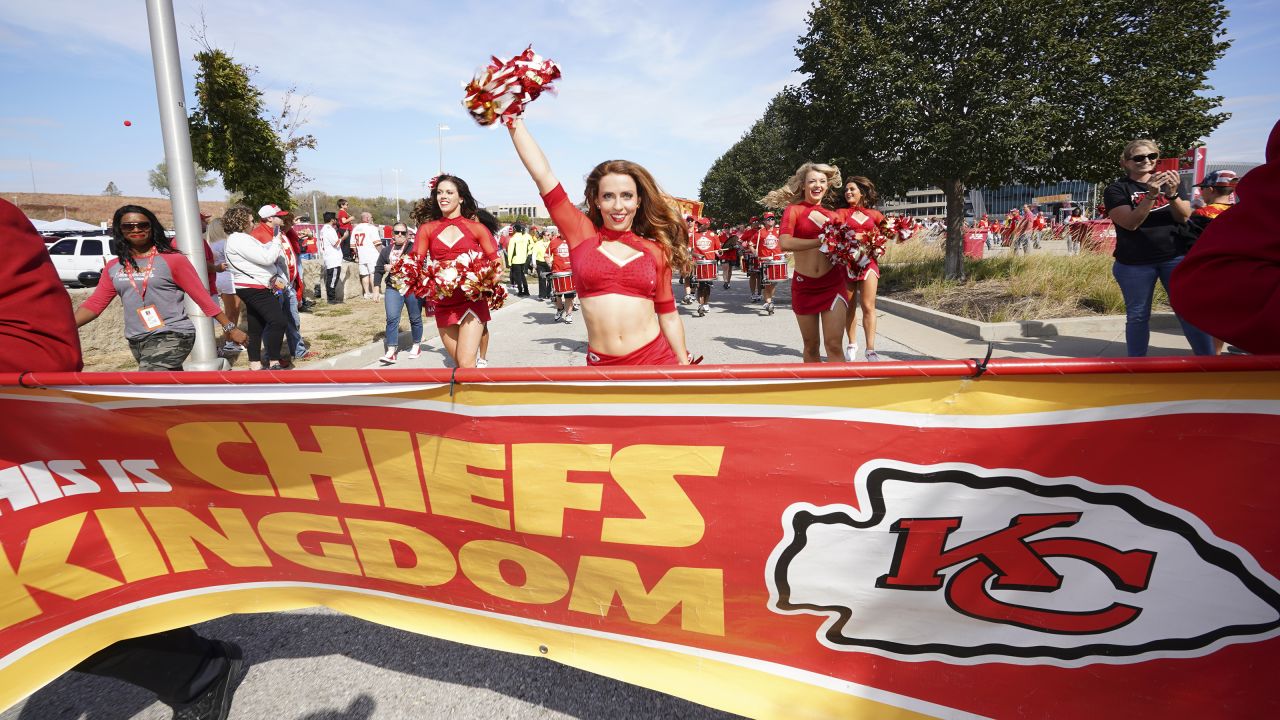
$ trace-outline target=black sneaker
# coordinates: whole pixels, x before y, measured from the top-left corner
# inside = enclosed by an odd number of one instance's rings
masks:
[[[225,668],[209,685],[206,689],[191,701],[174,706],[174,720],[226,720],[229,714],[232,698],[241,677],[241,672],[244,662],[241,648],[233,643],[222,641],[213,641],[216,647],[215,651],[225,659]]]

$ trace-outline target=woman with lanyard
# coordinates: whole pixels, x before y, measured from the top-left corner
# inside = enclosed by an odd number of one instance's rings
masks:
[[[247,352],[252,367],[256,369],[287,370],[293,367],[291,351],[282,349],[288,321],[281,293],[288,291],[287,270],[284,263],[282,242],[287,242],[278,231],[266,243],[247,233],[253,223],[253,215],[247,207],[235,206],[228,209],[223,217],[224,229],[229,233],[226,250],[226,258],[232,272],[237,295],[245,306],[249,326]]]
[[[844,354],[845,361],[855,361],[857,350],[857,309],[862,309],[862,323],[866,347],[865,358],[869,363],[881,360],[874,348],[876,329],[875,302],[880,271],[876,259],[870,258],[865,266],[850,269],[847,287],[850,293],[851,302],[856,297],[856,305],[851,303],[847,313],[846,332],[848,340]],[[878,194],[871,180],[863,176],[853,176],[846,179],[843,196],[846,205],[839,210],[839,217],[856,231],[871,232],[881,232],[890,240],[893,230],[887,226],[884,215],[873,208],[878,203]]]
[[[376,263],[375,276],[385,277],[384,306],[386,314],[385,353],[378,361],[389,365],[396,363],[399,347],[399,326],[402,313],[407,307],[412,337],[412,346],[408,354],[409,359],[416,359],[421,353],[420,345],[423,335],[423,328],[421,299],[412,292],[402,292],[407,290],[401,278],[389,271],[403,255],[412,254],[413,242],[409,240],[409,232],[405,223],[395,223],[392,228],[391,242],[383,245]]]
[[[95,291],[75,312],[77,327],[85,325],[98,317],[118,295],[124,305],[124,322],[126,339],[141,371],[180,371],[195,342],[195,325],[185,312],[185,300],[189,295],[204,313],[221,324],[227,337],[238,343],[246,342],[246,335],[234,325],[210,297],[210,292],[187,259],[173,247],[158,219],[149,209],[134,205],[124,205],[113,216],[110,246],[116,256],[107,262]]]
[[[430,196],[415,207],[415,219],[419,221],[413,253],[420,260],[452,261],[467,252],[479,252],[498,264],[497,245],[490,228],[480,222],[477,213],[477,205],[465,181],[453,175],[443,174],[432,180]],[[458,288],[450,297],[435,303],[435,320],[447,353],[457,368],[476,368],[483,335],[491,318],[486,299],[471,300]]]
[[[1139,139],[1126,144],[1120,162],[1127,172],[1104,190],[1104,205],[1116,231],[1113,273],[1124,299],[1126,310],[1126,344],[1129,357],[1147,356],[1150,334],[1149,324],[1155,285],[1157,278],[1168,292],[1170,275],[1184,257],[1179,247],[1191,209],[1190,202],[1179,195],[1180,176],[1176,171],[1154,172],[1161,151],[1153,140]],[[1185,335],[1195,355],[1212,355],[1214,351],[1212,337],[1178,317]]]
[[[672,291],[672,266],[687,269],[690,264],[688,237],[679,215],[668,206],[651,175],[643,167],[625,160],[607,161],[596,166],[586,178],[586,215],[575,207],[554,175],[548,161],[521,119],[517,118],[507,124],[514,147],[538,189],[554,222],[567,241],[588,337],[587,365],[671,365],[691,363]]]
[[[802,165],[785,185],[768,193],[761,201],[764,205],[777,209],[784,208],[779,240],[782,250],[794,252],[794,270],[791,287],[793,308],[802,335],[804,363],[821,362],[820,347],[825,347],[828,362],[838,361],[844,354],[845,317],[848,300],[844,270],[834,267],[825,254],[818,250],[821,243],[818,239],[824,224],[838,218],[836,211],[825,206],[831,188],[841,186],[839,167],[809,162]]]

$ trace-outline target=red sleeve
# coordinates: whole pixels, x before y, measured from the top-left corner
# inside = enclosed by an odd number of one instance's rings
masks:
[[[211,292],[216,291],[216,277],[217,273],[214,266],[215,260],[212,249],[206,241],[204,244],[204,251],[208,281],[208,288]]]
[[[544,203],[556,225],[569,244],[571,249],[576,248],[578,244],[595,235],[599,232],[586,215],[572,204],[562,186],[558,185],[542,196]]]
[[[472,221],[472,231],[475,235],[484,255],[492,261],[497,261],[499,258],[494,237],[487,227],[478,221]]]
[[[1252,170],[1238,183],[1238,204],[1219,215],[1207,226],[1188,254],[1173,271],[1170,286],[1170,300],[1174,308],[1185,320],[1216,337],[1254,354],[1280,354],[1280,234],[1275,219],[1275,208],[1280,207],[1280,122],[1271,131],[1267,147],[1267,163]]]
[[[672,291],[672,270],[661,249],[655,244],[646,249],[655,264],[656,270],[656,286],[654,300],[654,308],[657,315],[668,314],[676,311],[675,303]]]
[[[0,293],[0,372],[59,371],[80,371],[83,367],[80,343],[70,299],[59,278],[41,237],[21,210],[6,201],[0,200],[0,240],[5,248],[0,254],[0,277],[5,277],[4,288]]]
[[[794,204],[788,206],[784,211],[779,232],[779,236],[786,235],[790,235],[794,237],[795,227],[799,206]]]
[[[429,252],[430,240],[429,229],[434,223],[424,223],[418,226],[415,236],[413,254],[420,260],[431,257]]]
[[[101,274],[99,282],[90,296],[81,306],[97,315],[101,314],[117,296],[116,289],[110,279],[111,272],[119,263],[118,259],[113,259],[107,261]]]
[[[214,317],[221,312],[220,308],[215,304],[209,294],[209,289],[203,285],[194,268],[185,256],[177,253],[167,253],[159,255],[167,264],[176,284],[183,290],[186,295],[194,300],[203,313],[210,317]]]

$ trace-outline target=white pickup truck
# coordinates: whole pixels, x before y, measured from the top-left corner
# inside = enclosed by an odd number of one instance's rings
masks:
[[[106,261],[114,256],[109,247],[110,236],[105,235],[65,237],[49,246],[48,250],[59,277],[66,284],[91,286],[96,285]]]

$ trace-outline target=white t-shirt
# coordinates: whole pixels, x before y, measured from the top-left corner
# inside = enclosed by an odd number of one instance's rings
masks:
[[[331,225],[327,224],[320,229],[319,241],[323,265],[326,269],[336,268],[342,266],[343,258],[341,248],[341,240],[337,230]]]
[[[363,264],[376,262],[378,255],[378,249],[374,246],[375,242],[381,242],[382,230],[380,226],[370,223],[358,223],[352,230],[351,246],[356,250],[358,261]]]

